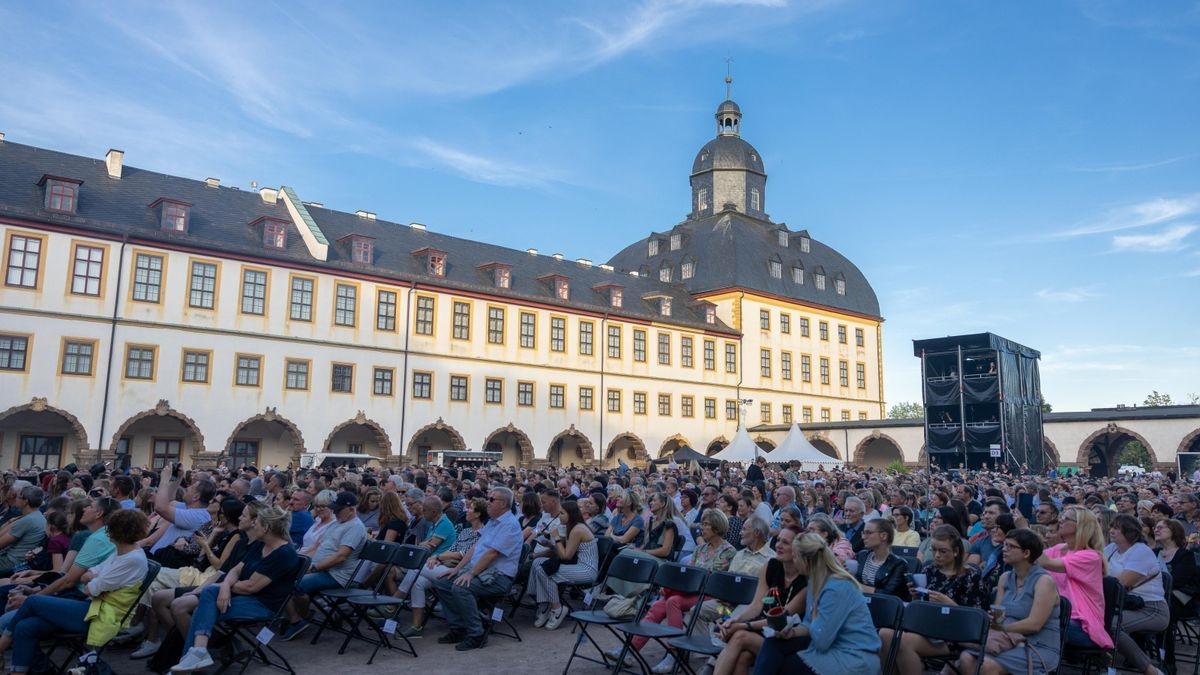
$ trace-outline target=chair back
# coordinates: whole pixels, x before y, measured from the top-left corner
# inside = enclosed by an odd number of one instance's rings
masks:
[[[162,565],[156,561],[147,560],[147,570],[142,579],[139,585],[138,601],[146,594],[162,569]],[[135,609],[139,606],[139,602],[135,601],[126,611],[122,619],[121,625],[126,625],[131,617]]]
[[[398,545],[392,551],[391,563],[400,569],[409,570],[417,570],[421,568],[429,557],[431,553],[430,549],[422,546],[412,545]]]
[[[904,609],[901,626],[904,632],[917,634],[932,639],[960,643],[986,644],[990,621],[990,616],[980,608],[953,606],[925,601],[910,602]]]
[[[907,556],[901,555],[900,558],[906,562],[908,573],[915,574],[920,572],[922,565],[919,559],[914,556]]]
[[[713,572],[709,574],[707,582],[704,588],[706,595],[733,606],[746,605],[753,601],[756,594],[758,580],[757,575],[752,575],[729,572]]]
[[[686,595],[699,595],[704,588],[708,575],[708,571],[702,568],[670,562],[664,562],[659,565],[653,580],[654,586]]]
[[[1060,639],[1060,648],[1059,652],[1060,656],[1065,653],[1066,647],[1067,634],[1071,618],[1072,604],[1066,596],[1060,596],[1060,615],[1059,619]]]
[[[659,564],[657,560],[635,555],[618,555],[612,561],[609,567],[607,578],[614,579],[619,579],[628,583],[643,584],[649,583],[654,579],[657,568]]]
[[[1122,611],[1126,590],[1117,577],[1105,576],[1102,583],[1105,602],[1105,628],[1115,644],[1121,631]]]
[[[371,540],[366,542],[360,552],[360,565],[369,563],[376,564],[387,564],[392,554],[392,548],[394,544],[380,540]]]
[[[873,623],[876,629],[886,628],[896,630],[900,629],[905,607],[903,602],[897,597],[879,593],[864,593],[864,597],[871,615]]]
[[[308,574],[312,565],[312,558],[306,555],[298,554],[299,562],[297,566],[294,580],[296,584]]]
[[[1173,591],[1173,577],[1169,571],[1165,570],[1161,572],[1162,581],[1164,592],[1164,598],[1170,603]]]
[[[606,569],[607,563],[615,548],[615,542],[610,537],[604,536],[595,536],[597,551],[597,558],[598,564],[601,570]]]
[[[906,546],[892,546],[892,552],[901,557],[906,558],[916,558],[918,554],[918,547]]]

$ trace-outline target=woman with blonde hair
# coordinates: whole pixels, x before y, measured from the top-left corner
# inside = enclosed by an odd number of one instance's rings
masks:
[[[808,521],[807,531],[816,532],[822,535],[839,561],[844,565],[855,560],[855,555],[851,544],[834,522],[832,518],[822,512],[811,516]]]
[[[1105,628],[1104,611],[1103,578],[1108,570],[1103,554],[1105,538],[1099,522],[1094,513],[1086,508],[1076,505],[1068,505],[1061,514],[1058,523],[1058,537],[1064,542],[1045,551],[1037,563],[1051,575],[1061,595],[1071,602],[1071,619],[1067,630],[1066,643],[1072,646],[1108,649],[1114,645]]]
[[[839,562],[822,537],[816,533],[807,533],[793,540],[793,556],[801,572],[808,576],[808,600],[800,625],[777,632],[774,637],[765,640],[755,665],[754,675],[837,673],[852,673],[871,675],[880,673],[879,651],[881,644],[860,586]],[[806,647],[800,649],[804,637],[810,638]]]

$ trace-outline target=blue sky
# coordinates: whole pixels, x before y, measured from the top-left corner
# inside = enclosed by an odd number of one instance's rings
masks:
[[[734,96],[744,111],[742,134],[762,152],[769,175],[766,206],[772,217],[838,248],[864,270],[879,295],[884,316],[887,401],[920,400],[911,339],[989,330],[1042,350],[1043,393],[1058,411],[1139,402],[1154,388],[1181,400],[1200,391],[1200,8],[1197,2],[950,2],[677,0],[672,2],[419,3],[8,3],[0,6],[0,128],[11,140],[100,158],[110,146],[125,150],[127,164],[195,178],[219,177],[225,185],[292,185],[304,199],[512,247],[604,261],[628,243],[679,221],[688,209],[688,172],[696,150],[715,132],[712,113],[724,95],[725,57],[733,58]]]

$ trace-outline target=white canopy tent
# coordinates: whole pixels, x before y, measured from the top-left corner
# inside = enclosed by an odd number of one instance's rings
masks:
[[[744,427],[740,425],[732,441],[723,449],[712,458],[726,462],[749,464],[760,454],[765,454],[753,441]]]
[[[794,460],[800,462],[802,470],[817,470],[821,465],[828,469],[843,467],[845,463],[820,451],[807,440],[798,423],[794,423],[788,434],[780,445],[767,456],[768,461],[772,463],[786,463]]]

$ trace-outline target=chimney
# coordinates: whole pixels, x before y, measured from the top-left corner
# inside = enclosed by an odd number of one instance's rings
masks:
[[[4,132],[0,132],[0,143],[4,142],[5,135]]]
[[[598,267],[603,270],[610,272],[614,270],[613,266],[606,264],[602,264],[598,266]]]
[[[220,185],[220,179],[212,177],[208,177],[205,181],[207,187],[212,188],[218,188]]]
[[[562,261],[563,259],[563,254],[559,253],[555,253],[552,257],[557,261]]]
[[[410,227],[414,230],[421,231],[427,231],[427,225],[420,223],[414,222],[410,223]]]
[[[355,212],[357,217],[369,220],[376,220],[376,213],[370,212],[363,210],[359,210]]]
[[[576,262],[580,265],[584,267],[592,267],[592,261],[588,259],[584,258],[579,258]]]
[[[305,206],[317,208],[323,208],[323,203],[319,202],[302,202]]]
[[[109,149],[106,154],[105,159],[108,175],[110,178],[119,179],[122,177],[123,158],[123,151],[115,149]]]
[[[638,277],[640,276],[638,271],[636,270],[629,270],[629,275],[633,277]]]
[[[264,203],[271,204],[277,203],[278,199],[278,189],[265,187],[260,190],[260,195]]]
[[[539,251],[535,248],[530,248],[526,250],[528,254],[533,256],[537,256]]]

